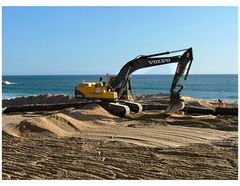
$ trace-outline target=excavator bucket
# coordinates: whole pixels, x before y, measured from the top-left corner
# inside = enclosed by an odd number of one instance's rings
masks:
[[[179,101],[174,103],[170,103],[166,110],[164,111],[167,113],[178,112],[176,111],[182,110],[185,106],[185,105],[184,101],[179,100]]]
[[[184,101],[185,100],[181,99],[181,94],[178,92],[173,91],[170,96],[170,98],[169,105],[165,111],[167,113],[176,112],[183,109],[185,106]]]

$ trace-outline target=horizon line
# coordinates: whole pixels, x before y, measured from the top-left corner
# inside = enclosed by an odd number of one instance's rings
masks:
[[[106,74],[9,74],[7,75],[1,75],[4,76],[72,76],[87,75],[108,75]],[[228,73],[224,74],[222,73],[216,74],[218,73],[210,74],[204,74],[198,73],[200,74],[193,73],[195,74],[188,74],[191,75],[238,75],[238,73],[234,73],[232,74]],[[135,75],[175,75],[173,74],[132,74],[132,76]],[[116,74],[108,74],[111,75],[118,75]]]

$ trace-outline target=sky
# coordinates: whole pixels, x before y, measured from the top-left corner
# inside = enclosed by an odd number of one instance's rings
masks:
[[[237,74],[238,58],[238,33],[237,29],[238,7],[158,7],[3,7],[2,16],[2,62],[3,75],[75,75],[117,73],[125,63],[139,55],[144,55],[192,47],[194,60],[191,67],[190,74]],[[169,74],[175,72],[175,65],[165,65],[138,70],[135,74]]]

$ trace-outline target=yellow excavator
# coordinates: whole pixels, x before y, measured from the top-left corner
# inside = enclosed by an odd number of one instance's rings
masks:
[[[184,101],[181,97],[180,93],[184,87],[180,82],[180,78],[184,77],[184,80],[186,80],[188,76],[189,72],[193,59],[192,47],[187,49],[175,50],[176,51],[165,52],[149,55],[141,55],[126,63],[119,72],[116,76],[108,76],[107,83],[103,82],[101,76],[98,82],[82,82],[75,87],[75,98],[80,101],[96,102],[109,110],[116,111],[116,113],[121,111],[121,115],[127,115],[130,111],[137,112],[142,112],[142,105],[134,101],[131,92],[131,84],[130,77],[132,73],[139,69],[173,63],[177,63],[177,66],[170,90],[170,100],[169,105],[166,110],[166,112],[174,112],[180,110],[184,108]],[[180,53],[181,51],[182,55],[177,55],[168,57],[167,55],[174,53]]]

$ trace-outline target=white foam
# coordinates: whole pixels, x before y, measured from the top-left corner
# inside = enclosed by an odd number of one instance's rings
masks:
[[[2,81],[2,82],[3,85],[7,85],[16,84],[16,83],[8,81]]]

